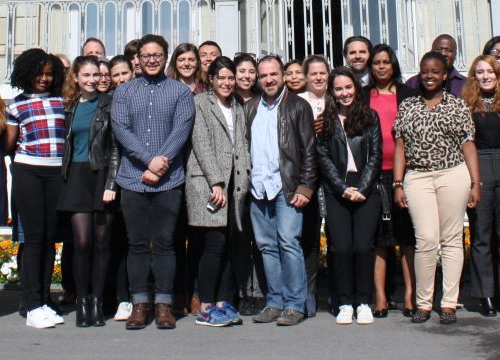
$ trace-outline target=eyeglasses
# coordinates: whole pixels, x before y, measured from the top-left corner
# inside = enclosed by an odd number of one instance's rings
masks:
[[[163,60],[164,56],[164,54],[160,53],[157,53],[153,54],[143,54],[139,55],[140,62],[141,61],[145,63],[148,62],[152,57],[154,61],[159,61]]]
[[[100,73],[99,76],[100,80],[101,79],[103,78],[107,80],[111,80],[111,76],[108,72],[108,74],[104,74]]]
[[[489,51],[490,56],[491,55],[495,55],[494,56],[500,55],[500,49],[493,49]]]

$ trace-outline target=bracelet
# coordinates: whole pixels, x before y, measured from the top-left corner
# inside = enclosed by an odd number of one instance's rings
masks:
[[[471,180],[471,188],[476,184],[480,185],[478,186],[481,187],[483,186],[483,183],[479,180]]]
[[[403,188],[403,181],[394,181],[392,184],[393,191],[394,190],[398,188]]]

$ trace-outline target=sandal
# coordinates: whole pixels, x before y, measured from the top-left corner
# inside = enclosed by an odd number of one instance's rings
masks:
[[[404,308],[402,312],[402,313],[404,317],[408,317],[408,318],[412,317],[415,312],[415,309],[413,308]]]
[[[457,318],[454,310],[450,311],[442,311],[440,315],[440,323],[443,324],[453,324],[457,322]]]
[[[423,323],[427,321],[430,317],[430,311],[421,309],[419,309],[412,315],[411,320],[411,322],[414,323]]]
[[[387,308],[383,308],[381,309],[375,309],[373,312],[373,316],[376,318],[386,318],[388,315],[388,310]]]

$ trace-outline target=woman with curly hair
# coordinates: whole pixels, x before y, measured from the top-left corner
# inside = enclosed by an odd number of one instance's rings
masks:
[[[167,75],[173,79],[181,82],[190,88],[191,92],[195,95],[205,91],[203,83],[201,80],[201,64],[197,47],[190,43],[181,43],[174,50],[166,71]]]
[[[14,67],[11,77],[11,86],[24,92],[15,97],[7,108],[7,125],[5,145],[7,151],[16,150],[12,168],[12,188],[13,198],[24,228],[24,251],[22,264],[21,279],[23,291],[22,301],[27,310],[26,325],[38,328],[52,327],[65,321],[51,308],[50,287],[55,255],[55,242],[57,226],[57,216],[55,206],[61,185],[61,168],[65,137],[65,122],[64,105],[61,93],[64,77],[64,67],[58,58],[40,49],[29,49],[22,53],[14,62]]]
[[[323,131],[319,136],[317,145],[319,164],[324,185],[327,214],[325,219],[329,246],[333,261],[333,273],[336,293],[339,299],[340,309],[336,319],[337,324],[352,324],[354,311],[353,305],[357,303],[357,324],[373,324],[373,316],[369,305],[372,300],[373,268],[373,248],[375,234],[380,217],[381,198],[375,187],[381,174],[382,152],[381,130],[377,113],[366,106],[361,96],[361,88],[352,70],[346,67],[336,67],[329,76],[324,109],[322,116],[324,120]]]
[[[480,55],[472,63],[463,91],[462,96],[471,111],[476,131],[475,143],[478,151],[479,165],[482,183],[482,199],[475,209],[469,210],[469,218],[471,229],[471,295],[476,298],[480,298],[481,312],[484,316],[496,316],[497,312],[494,299],[495,292],[499,285],[494,275],[494,258],[498,259],[500,255],[500,243],[492,248],[491,239],[494,233],[500,238],[500,209],[499,205],[500,197],[500,175],[496,169],[500,161],[500,64],[492,55]]]

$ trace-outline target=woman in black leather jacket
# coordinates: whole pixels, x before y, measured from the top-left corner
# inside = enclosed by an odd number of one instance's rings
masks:
[[[341,311],[337,314],[337,324],[352,324],[354,310],[352,305],[357,304],[357,324],[368,324],[374,321],[369,305],[372,299],[373,269],[373,247],[375,233],[381,212],[381,200],[376,186],[381,173],[382,145],[380,125],[377,113],[366,107],[361,97],[361,89],[352,70],[345,67],[337,67],[330,73],[323,117],[324,121],[323,130],[318,139],[317,147],[320,168],[324,183],[327,214],[326,221],[329,249],[333,257],[333,276]]]
[[[112,222],[111,206],[115,199],[117,188],[115,181],[119,160],[118,151],[111,128],[110,114],[111,98],[107,93],[98,94],[97,87],[101,76],[96,58],[92,56],[79,56],[74,60],[72,68],[68,75],[63,93],[65,98],[67,131],[62,169],[64,180],[58,203],[58,210],[69,212],[74,236],[74,271],[77,296],[77,304],[76,323],[77,327],[102,326],[106,324],[102,310],[102,298],[110,252],[110,233]],[[91,295],[87,294],[90,287]]]

